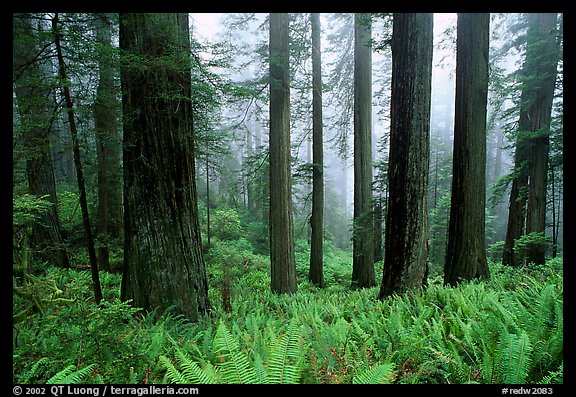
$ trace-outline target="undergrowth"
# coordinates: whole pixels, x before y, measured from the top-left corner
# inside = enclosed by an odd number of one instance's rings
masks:
[[[377,287],[358,291],[349,290],[350,254],[328,247],[325,263],[326,288],[318,289],[305,280],[305,248],[297,250],[299,289],[295,294],[278,296],[269,291],[269,265],[265,256],[253,254],[247,242],[241,240],[221,242],[215,239],[207,260],[212,312],[195,324],[168,312],[159,317],[154,313],[141,314],[127,303],[119,301],[120,275],[101,271],[103,303],[99,308],[92,301],[89,272],[70,269],[46,268],[44,273],[24,282],[14,277],[13,313],[15,317],[13,335],[13,382],[18,383],[313,383],[563,383],[563,278],[561,258],[548,261],[546,265],[514,269],[492,262],[490,280],[463,283],[456,287],[444,287],[440,278],[431,278],[427,289],[380,301],[376,299]],[[224,310],[220,287],[227,271],[230,276],[229,310]]]

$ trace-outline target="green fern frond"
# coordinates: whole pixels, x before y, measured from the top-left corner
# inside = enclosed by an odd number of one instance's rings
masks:
[[[361,373],[354,376],[352,382],[354,384],[391,384],[395,377],[395,373],[393,372],[395,367],[395,363],[386,363],[384,364],[378,364],[366,370]]]
[[[166,371],[166,373],[164,377],[164,381],[169,383],[180,384],[185,384],[189,382],[183,375],[181,371],[176,368],[168,358],[164,356],[160,356],[159,360],[162,366]]]
[[[40,367],[50,367],[50,361],[48,357],[42,357],[33,364],[30,370],[26,371],[25,375],[22,379],[21,383],[36,383],[37,377],[43,373],[45,373],[43,369],[40,369]]]
[[[562,363],[557,371],[552,371],[546,376],[542,379],[540,383],[543,384],[562,383],[563,379],[563,363]]]
[[[228,329],[222,319],[218,326],[214,340],[214,350],[222,355],[224,361],[218,365],[224,383],[239,384],[246,384],[257,383],[257,376],[254,368],[251,364],[247,357],[240,349],[238,342]]]
[[[267,371],[263,361],[259,354],[255,352],[254,363],[254,367],[257,377],[257,383],[262,384],[268,384],[270,383],[268,377]]]
[[[76,384],[85,383],[86,378],[90,375],[92,371],[96,366],[96,364],[91,364],[81,369],[77,370],[75,365],[70,365],[64,369],[60,371],[52,377],[45,383],[49,384]]]
[[[182,369],[182,373],[184,377],[192,381],[186,383],[212,384],[217,382],[214,376],[211,376],[211,364],[208,364],[205,369],[201,367],[198,363],[190,358],[187,354],[180,350],[179,349],[176,353],[178,361]]]
[[[285,334],[278,338],[273,345],[270,359],[268,363],[268,378],[270,383],[277,384],[289,384],[298,383],[304,355],[303,348],[298,330],[298,325],[296,320],[292,319]]]
[[[177,360],[180,370],[165,356],[160,356],[160,361],[166,372],[164,379],[168,382],[176,384],[211,384],[216,383],[215,376],[212,376],[208,368],[204,369],[184,352],[180,349],[176,351]]]
[[[502,374],[502,382],[517,384],[526,382],[530,367],[530,355],[532,348],[528,335],[524,332],[522,332],[519,337],[517,334],[507,334],[503,339],[503,344],[502,356],[500,363]]]

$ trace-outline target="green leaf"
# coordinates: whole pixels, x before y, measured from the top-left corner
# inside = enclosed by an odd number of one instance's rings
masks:
[[[250,362],[245,354],[240,350],[239,343],[227,328],[223,320],[220,320],[214,341],[214,348],[216,352],[221,354],[224,361],[218,365],[222,378],[223,383],[238,384],[248,384],[257,383],[257,376],[254,367]]]
[[[502,382],[517,384],[526,382],[530,367],[530,355],[532,348],[528,335],[524,332],[522,332],[519,337],[517,334],[507,334],[503,339],[502,347],[503,345],[502,357],[500,362],[502,373]]]
[[[91,364],[81,369],[77,370],[75,365],[70,365],[63,370],[59,372],[49,379],[46,383],[49,384],[76,384],[85,383],[86,378],[90,375],[92,371],[96,366],[96,364]]]
[[[390,384],[394,379],[395,375],[393,371],[395,367],[395,363],[384,363],[375,365],[360,373],[355,375],[352,382],[354,384]]]

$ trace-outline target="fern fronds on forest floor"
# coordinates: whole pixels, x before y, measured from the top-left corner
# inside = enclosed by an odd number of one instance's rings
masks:
[[[257,291],[251,288],[254,274],[236,279],[230,314],[215,306],[211,315],[194,324],[168,313],[157,319],[153,313],[143,315],[118,299],[120,276],[103,272],[109,295],[99,308],[90,302],[89,275],[81,271],[50,269],[38,279],[45,285],[56,285],[70,302],[50,307],[42,314],[35,314],[22,324],[14,348],[13,380],[17,383],[44,383],[57,376],[73,381],[83,378],[86,382],[137,383],[180,382],[209,383],[348,383],[371,382],[418,383],[544,383],[563,382],[563,292],[562,261],[554,260],[544,266],[527,269],[511,269],[493,263],[491,280],[469,282],[448,288],[433,282],[427,289],[379,301],[376,288],[353,291],[344,286],[319,289],[305,285],[295,294],[279,296],[267,290]],[[15,295],[14,310],[25,304]]]

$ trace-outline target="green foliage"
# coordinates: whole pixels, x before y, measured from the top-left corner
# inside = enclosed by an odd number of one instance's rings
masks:
[[[46,195],[39,197],[25,193],[27,194],[24,194],[13,197],[12,216],[14,226],[27,226],[31,225],[37,221],[42,213],[48,210],[53,204],[48,199],[48,195]]]
[[[520,258],[524,258],[530,250],[541,250],[546,248],[550,243],[550,239],[544,233],[532,232],[533,233],[526,234],[515,240],[514,247],[515,252]]]
[[[356,375],[353,379],[353,384],[382,384],[391,383],[394,378],[393,374],[394,364],[390,363],[386,364],[380,364],[373,367],[362,373]]]
[[[211,216],[211,229],[214,235],[218,237],[222,240],[231,240],[240,238],[242,236],[243,232],[238,214],[234,209],[216,209]]]
[[[50,378],[46,383],[49,384],[77,384],[86,383],[86,380],[92,372],[96,366],[96,364],[91,364],[81,369],[77,369],[75,365],[70,365]]]
[[[265,258],[252,254],[250,243],[232,240],[213,247],[226,256],[234,280],[230,312],[225,312],[213,297],[212,313],[194,324],[168,313],[159,317],[154,312],[143,314],[118,299],[121,277],[116,274],[101,272],[102,289],[108,291],[101,308],[92,303],[89,272],[50,268],[34,282],[34,287],[48,297],[57,289],[61,292],[53,296],[64,300],[44,305],[43,311],[32,312],[16,326],[13,353],[13,381],[17,383],[44,383],[56,376],[61,378],[95,364],[83,379],[87,382],[125,383],[291,383],[558,383],[563,381],[563,260],[559,257],[541,266],[527,266],[521,269],[491,263],[491,278],[481,282],[477,280],[445,288],[439,278],[431,278],[427,289],[394,296],[382,301],[376,299],[377,287],[350,292],[347,279],[320,290],[300,278],[299,292],[289,295],[275,295],[269,289],[269,272]],[[211,295],[218,292],[220,279],[214,275],[223,269],[216,255],[207,262]],[[328,244],[326,257],[341,258],[344,273],[344,255]],[[14,313],[25,306],[25,297],[14,295]],[[303,259],[307,250],[303,242],[298,245]],[[326,267],[335,265],[327,260]]]
[[[530,364],[530,355],[532,348],[528,336],[524,331],[520,335],[514,334],[506,334],[502,339],[500,345],[502,356],[500,359],[501,374],[503,383],[515,383],[513,384],[525,383],[528,376],[528,371]]]
[[[213,349],[217,357],[217,365],[209,363],[202,366],[181,349],[176,350],[177,362],[180,368],[179,370],[165,355],[160,358],[161,364],[166,369],[165,381],[176,383],[210,383],[243,384],[262,383],[277,384],[298,383],[303,359],[305,352],[298,333],[298,325],[296,321],[291,321],[286,332],[278,337],[270,346],[269,359],[265,365],[258,353],[252,363],[247,354],[242,351],[239,342],[229,329],[223,320],[220,320],[213,341]]]

